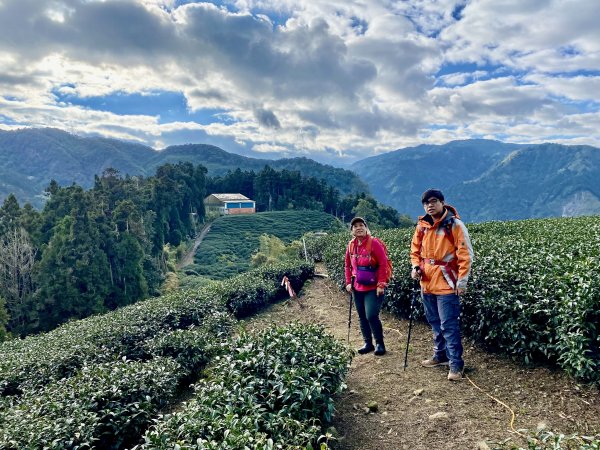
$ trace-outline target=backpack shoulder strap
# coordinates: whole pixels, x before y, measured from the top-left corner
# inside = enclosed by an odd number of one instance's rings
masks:
[[[454,217],[453,217],[449,219],[444,221],[445,222],[441,224],[444,232],[448,239],[454,244],[454,238],[452,233],[452,229],[454,222]]]

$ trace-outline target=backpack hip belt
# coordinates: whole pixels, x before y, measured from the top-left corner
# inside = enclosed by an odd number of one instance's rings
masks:
[[[427,264],[434,265],[445,266],[449,266],[452,262],[454,260],[452,260],[448,262],[442,260],[438,260],[429,258],[422,258],[422,261]]]
[[[441,266],[442,272],[448,283],[452,288],[456,288],[457,278],[454,273],[454,268],[457,268],[457,262],[455,258],[450,261],[437,260],[430,258],[421,258],[421,261],[425,264]]]

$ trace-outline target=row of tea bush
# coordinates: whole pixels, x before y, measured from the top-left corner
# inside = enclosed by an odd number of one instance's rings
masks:
[[[276,265],[245,273],[225,282],[213,282],[196,291],[178,292],[141,302],[107,314],[68,323],[49,333],[6,342],[0,346],[0,449],[59,448],[79,449],[90,448],[117,449],[137,442],[151,420],[164,405],[172,401],[178,387],[192,379],[210,360],[224,351],[224,341],[228,338],[234,322],[233,314],[241,316],[256,312],[267,304],[288,295],[280,281],[285,273],[298,291],[314,270],[312,265],[299,262],[290,268]]]
[[[476,342],[490,350],[503,352],[525,363],[549,363],[558,365],[570,374],[584,381],[600,383],[600,267],[600,217],[542,219],[506,222],[493,222],[468,225],[475,256],[469,287],[463,298],[463,332]],[[394,266],[394,277],[388,288],[386,306],[400,316],[407,317],[411,299],[416,287],[410,276],[411,265],[409,260],[410,244],[414,230],[390,229],[376,233],[385,242]],[[343,256],[350,236],[347,232],[323,237],[314,247],[323,249],[323,258],[330,274],[339,284],[343,285]]]

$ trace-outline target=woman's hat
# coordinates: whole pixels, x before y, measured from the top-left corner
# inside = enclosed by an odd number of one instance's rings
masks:
[[[362,222],[366,227],[367,225],[367,224],[365,220],[361,217],[359,217],[357,216],[352,219],[350,223],[350,227],[352,227],[355,223],[360,222]]]

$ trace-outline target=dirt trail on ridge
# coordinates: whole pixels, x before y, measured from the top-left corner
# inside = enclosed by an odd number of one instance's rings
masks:
[[[184,267],[193,263],[196,252],[199,246],[206,235],[210,230],[210,223],[203,228],[199,234],[195,239],[193,247],[187,253],[181,260],[177,265],[177,269],[180,269]]]
[[[348,389],[335,399],[336,413],[332,424],[339,438],[329,445],[338,450],[379,450],[482,449],[493,448],[492,443],[512,438],[514,442],[526,448],[526,441],[510,431],[511,412],[479,390],[466,378],[459,382],[447,381],[447,368],[422,368],[418,362],[430,356],[432,349],[431,331],[427,324],[415,322],[412,331],[407,370],[403,370],[408,321],[398,319],[384,311],[382,317],[388,354],[380,358],[372,354],[355,356],[347,378]],[[560,372],[542,368],[526,368],[499,356],[486,353],[465,340],[465,373],[476,385],[511,408],[516,413],[515,428],[534,430],[538,427],[546,427],[554,432],[592,434],[600,432],[600,404],[598,388],[580,384]],[[296,321],[323,324],[329,332],[342,341],[346,342],[348,329],[348,296],[342,292],[328,278],[316,278],[306,284],[299,298],[279,303],[247,321],[246,328],[253,329]],[[362,344],[356,312],[353,307],[350,345],[356,349]],[[367,403],[377,401],[378,411],[369,413]]]

